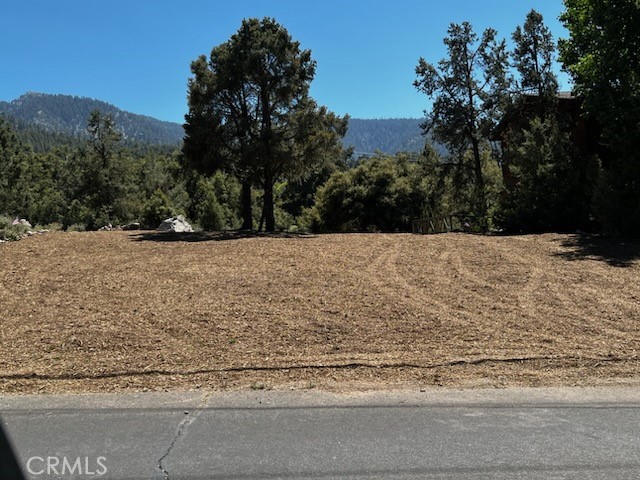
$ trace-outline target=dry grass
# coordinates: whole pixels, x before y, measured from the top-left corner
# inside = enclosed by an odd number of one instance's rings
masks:
[[[478,386],[581,385],[640,381],[638,321],[640,317],[640,245],[565,235],[490,237],[456,234],[428,236],[366,234],[287,237],[251,237],[203,235],[177,236],[119,232],[55,233],[0,246],[0,392],[78,392],[207,388],[244,388],[259,383],[271,388],[360,388],[417,385]]]

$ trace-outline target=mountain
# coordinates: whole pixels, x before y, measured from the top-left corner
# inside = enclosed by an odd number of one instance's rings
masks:
[[[29,92],[10,102],[0,102],[0,114],[10,119],[19,129],[28,126],[34,126],[41,130],[48,132],[81,138],[86,135],[87,118],[94,109],[106,114],[111,114],[116,124],[127,142],[144,143],[156,145],[176,145],[183,139],[183,130],[180,124],[162,121],[147,116],[126,112],[108,103],[90,98],[66,95],[58,95]]]
[[[38,151],[45,151],[53,145],[62,144],[70,144],[85,137],[88,117],[94,109],[111,115],[128,143],[142,143],[152,145],[178,145],[183,137],[182,125],[124,111],[108,103],[94,99],[76,96],[29,92],[10,102],[0,101],[0,114],[10,119],[20,134]],[[345,146],[354,146],[354,157],[372,154],[377,151],[389,154],[394,154],[399,151],[418,152],[424,147],[425,139],[422,135],[420,125],[421,119],[406,118],[388,119],[362,119],[352,118],[349,122],[349,128],[344,141]]]
[[[425,140],[420,125],[423,120],[411,118],[381,119],[361,119],[351,118],[349,122],[349,128],[344,140],[345,146],[354,146],[354,156],[373,154],[376,150],[389,154],[394,154],[400,151],[419,152],[424,148]]]

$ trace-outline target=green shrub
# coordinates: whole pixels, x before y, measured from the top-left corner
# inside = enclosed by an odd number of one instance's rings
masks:
[[[13,226],[12,225],[13,220],[11,217],[4,215],[0,215],[0,229],[4,230],[5,228]]]
[[[68,226],[66,230],[70,232],[83,232],[87,229],[86,225],[81,223],[76,223],[78,224],[73,224],[69,226]]]
[[[210,231],[221,230],[225,227],[224,222],[225,216],[222,208],[218,200],[214,187],[211,182],[204,178],[200,178],[197,183],[195,191],[193,196],[191,209],[195,217],[195,221],[205,230]]]
[[[21,224],[19,225],[13,225],[9,224],[9,225],[0,230],[0,239],[4,240],[13,241],[20,240],[27,232],[31,230],[29,227]]]
[[[175,216],[177,213],[171,204],[171,202],[165,193],[159,189],[156,189],[144,205],[141,222],[144,227],[151,228],[156,228],[165,219]]]
[[[64,229],[62,224],[57,222],[53,222],[42,226],[38,226],[37,229],[40,230],[47,230],[51,232],[61,231]]]

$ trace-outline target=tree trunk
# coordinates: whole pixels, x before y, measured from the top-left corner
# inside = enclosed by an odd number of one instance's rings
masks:
[[[473,136],[472,141],[474,160],[476,199],[479,210],[478,214],[482,219],[483,223],[486,223],[487,219],[487,206],[486,201],[484,180],[482,170],[481,154],[478,140]]]
[[[264,179],[264,191],[263,214],[265,221],[265,232],[275,232],[275,227],[273,192],[274,178],[272,169],[273,167],[272,147],[271,143],[272,139],[272,123],[269,99],[269,91],[266,87],[261,90],[262,114],[262,128],[261,135],[263,155]]]
[[[274,202],[273,195],[273,180],[270,175],[265,175],[264,194],[264,202],[263,213],[265,221],[265,232],[274,232],[275,230]]]
[[[252,206],[251,183],[248,181],[242,181],[241,203],[242,217],[243,221],[242,228],[244,230],[253,230]]]

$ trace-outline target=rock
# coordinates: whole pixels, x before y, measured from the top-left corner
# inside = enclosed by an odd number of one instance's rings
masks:
[[[192,227],[182,215],[179,215],[176,217],[169,218],[163,221],[157,229],[157,231],[162,232],[173,232],[177,233],[188,232],[192,232],[194,231]]]
[[[140,223],[136,222],[134,222],[123,226],[122,229],[127,231],[130,230],[139,230],[141,226]]]
[[[25,219],[20,219],[19,222],[22,225],[26,226],[28,228],[32,228],[32,226],[29,221],[28,221]]]
[[[109,231],[113,230],[113,227],[111,223],[108,224],[100,228],[99,231]]]

